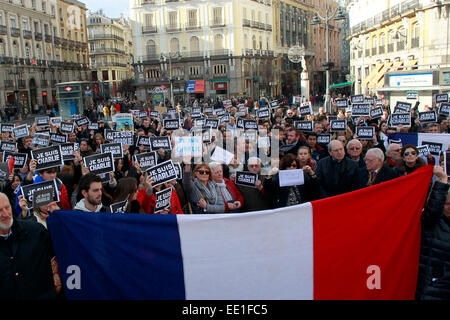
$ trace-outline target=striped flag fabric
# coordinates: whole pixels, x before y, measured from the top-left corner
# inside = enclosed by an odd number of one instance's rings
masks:
[[[214,215],[161,215],[90,213],[69,211],[59,211],[50,215],[48,222],[67,299],[159,300],[371,300],[414,299],[417,279],[420,248],[420,219],[434,168],[428,166],[419,169],[413,174],[351,193],[298,206],[263,212]]]

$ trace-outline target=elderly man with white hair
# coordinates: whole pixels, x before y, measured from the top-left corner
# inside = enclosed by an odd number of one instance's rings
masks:
[[[351,159],[357,162],[359,168],[364,168],[366,164],[362,155],[363,147],[362,143],[357,139],[352,139],[354,140],[349,141],[346,147],[348,156]]]
[[[361,168],[359,172],[359,181],[360,188],[362,188],[382,183],[399,177],[397,171],[384,164],[385,157],[383,151],[378,148],[372,148],[367,151],[365,158],[366,168]]]

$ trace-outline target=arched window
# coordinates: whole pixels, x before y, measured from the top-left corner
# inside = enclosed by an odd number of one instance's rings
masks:
[[[36,58],[39,60],[41,60],[42,55],[41,54],[41,49],[39,44],[37,44],[36,47]]]
[[[190,38],[190,51],[193,52],[200,52],[200,47],[199,38],[195,36],[194,36]]]
[[[256,49],[256,36],[253,36],[252,39],[252,47],[255,51]]]
[[[6,55],[5,49],[5,45],[3,40],[4,39],[0,38],[0,55]]]
[[[156,55],[156,46],[154,41],[152,40],[148,40],[146,46],[146,53],[148,56],[155,57]]]
[[[214,46],[215,50],[222,50],[224,47],[224,38],[222,34],[216,34],[214,38]]]
[[[31,56],[31,51],[29,43],[27,42],[25,45],[25,56],[26,58],[30,58]]]

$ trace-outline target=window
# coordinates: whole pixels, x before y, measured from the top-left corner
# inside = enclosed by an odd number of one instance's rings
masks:
[[[213,65],[213,73],[216,75],[223,75],[227,73],[227,68],[226,64],[220,64],[216,65]]]
[[[179,40],[176,38],[172,38],[170,41],[170,52],[173,53],[179,52],[180,48],[179,50]]]
[[[213,8],[213,24],[215,25],[219,25],[223,23],[222,16],[222,8],[220,7],[218,8]]]
[[[44,0],[42,3],[42,10],[45,14],[47,12],[46,3]]]
[[[168,14],[169,20],[169,28],[172,29],[176,29],[178,24],[177,21],[177,12],[175,11],[169,12],[169,16]]]
[[[10,16],[10,27],[15,28],[17,27],[16,22],[16,17],[14,16]]]
[[[149,14],[145,15],[145,26],[150,26],[150,27],[154,25],[153,22],[153,14]]]
[[[201,75],[203,74],[202,70],[202,66],[190,66],[189,69],[189,75],[192,76],[196,76]]]
[[[22,21],[22,29],[25,30],[29,30],[28,20],[24,18]]]
[[[198,52],[200,51],[199,38],[194,36],[190,38],[190,52]]]
[[[31,0],[31,3],[32,9],[36,10],[36,0]]]
[[[147,55],[154,57],[156,57],[156,46],[154,41],[153,40],[149,40],[147,43],[146,48]]]
[[[196,27],[197,25],[197,10],[189,10],[188,15],[188,23],[190,27]]]

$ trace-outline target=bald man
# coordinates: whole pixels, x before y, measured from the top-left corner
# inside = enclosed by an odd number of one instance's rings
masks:
[[[358,188],[358,166],[357,162],[347,157],[345,151],[343,143],[338,140],[332,140],[328,146],[328,151],[330,156],[319,161],[316,173],[320,183],[320,190],[321,198],[326,198],[357,190]]]
[[[53,299],[57,298],[57,291],[54,284],[54,275],[52,269],[52,264],[56,266],[52,245],[49,233],[41,224],[30,220],[13,219],[12,210],[8,198],[5,194],[0,193],[0,300],[16,300]],[[58,282],[58,292],[60,289]]]

